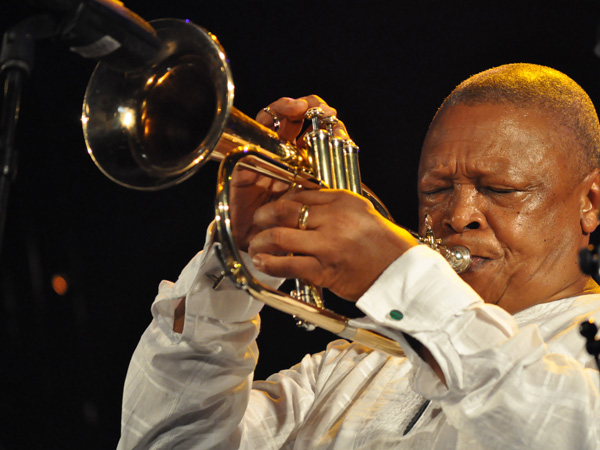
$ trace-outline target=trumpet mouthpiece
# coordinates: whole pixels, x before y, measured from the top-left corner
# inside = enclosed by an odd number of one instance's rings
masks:
[[[468,248],[461,246],[454,246],[456,247],[447,248],[444,256],[454,270],[459,274],[466,272],[470,266],[471,262],[471,254]]]

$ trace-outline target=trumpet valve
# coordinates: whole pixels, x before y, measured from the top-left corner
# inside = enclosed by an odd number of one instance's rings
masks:
[[[313,131],[320,129],[320,124],[321,120],[325,117],[325,115],[323,111],[320,107],[314,107],[316,108],[311,108],[306,111],[305,115],[306,119],[310,120],[312,123]]]
[[[329,132],[331,137],[333,138],[334,134],[333,129],[337,124],[340,120],[335,116],[326,116],[328,117],[324,117],[321,119],[321,123],[325,125],[325,129]]]

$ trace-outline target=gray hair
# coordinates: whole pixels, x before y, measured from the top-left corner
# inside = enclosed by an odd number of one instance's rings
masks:
[[[510,104],[520,108],[534,108],[543,113],[547,113],[561,125],[572,131],[582,151],[577,155],[579,164],[583,164],[586,172],[600,166],[600,125],[594,105],[585,91],[572,79],[559,71],[548,67],[532,64],[518,63],[503,65],[475,74],[457,86],[443,102],[432,122],[433,125],[437,116],[449,107],[457,105],[466,105],[470,106],[487,103],[494,104]]]

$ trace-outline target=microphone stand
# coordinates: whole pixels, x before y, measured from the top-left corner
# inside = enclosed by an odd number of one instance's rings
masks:
[[[8,207],[10,186],[15,179],[17,168],[17,149],[14,145],[24,81],[30,74],[33,68],[35,40],[51,37],[55,34],[56,24],[55,20],[48,14],[43,14],[28,18],[6,31],[3,37],[0,53],[0,81],[3,85],[3,96],[0,114],[0,254],[1,250]],[[0,450],[4,448],[0,442]]]
[[[3,37],[0,59],[0,78],[3,82],[3,97],[2,108],[0,112],[0,252],[7,215],[10,185],[15,179],[17,168],[17,149],[14,145],[16,130],[20,109],[20,103],[25,79],[31,72],[33,67],[35,40],[54,36],[56,32],[56,22],[48,13],[28,18],[6,31]]]
[[[9,190],[16,173],[17,161],[17,150],[14,146],[15,134],[24,79],[30,74],[33,66],[35,40],[55,37],[67,44],[71,50],[83,57],[103,61],[116,70],[124,72],[137,69],[150,63],[162,49],[162,44],[151,25],[118,2],[110,0],[28,0],[56,12],[59,17],[55,17],[50,13],[45,13],[31,17],[9,29],[4,36],[0,58],[0,81],[4,80],[4,99],[0,113],[0,250],[5,227]]]

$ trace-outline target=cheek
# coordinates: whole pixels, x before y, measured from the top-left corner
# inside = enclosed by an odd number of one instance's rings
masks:
[[[489,215],[490,225],[494,230],[496,237],[506,252],[507,261],[511,265],[515,265],[528,272],[524,265],[529,265],[532,269],[545,261],[555,263],[563,258],[568,253],[573,253],[577,246],[579,229],[577,215],[573,216],[573,212],[560,203],[546,202],[536,208],[525,208]]]
[[[491,216],[489,225],[494,232],[495,237],[499,244],[504,250],[505,256],[509,265],[520,263],[535,255],[539,246],[539,242],[534,236],[539,235],[539,230],[537,230],[538,222],[524,216],[519,210],[512,214],[498,214]]]
[[[567,205],[563,205],[563,207],[554,209],[547,215],[540,232],[543,236],[543,241],[550,250],[561,251],[565,256],[577,259],[577,255],[580,246],[583,233],[580,220],[579,210],[575,205],[571,204],[571,208]]]

